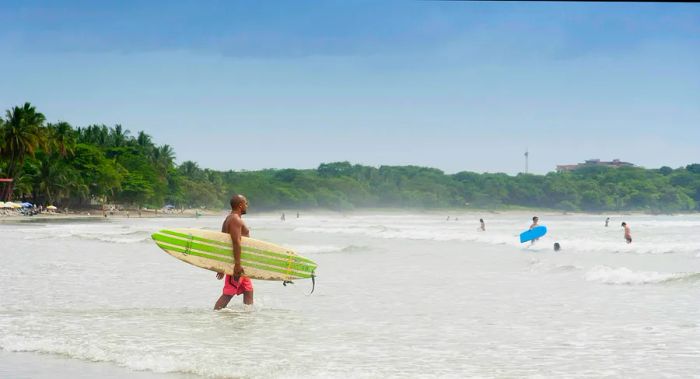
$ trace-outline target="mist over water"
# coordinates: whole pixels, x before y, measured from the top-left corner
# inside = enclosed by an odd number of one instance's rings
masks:
[[[288,246],[319,263],[316,293],[306,297],[312,283],[303,280],[285,288],[278,282],[255,281],[255,308],[247,310],[236,297],[224,312],[211,311],[223,285],[212,273],[186,264],[165,254],[150,241],[150,233],[162,228],[197,227],[218,230],[223,217],[192,219],[115,219],[69,222],[0,223],[2,239],[0,274],[0,376],[15,377],[24,372],[24,359],[30,359],[35,370],[50,371],[53,377],[71,377],[69,368],[55,370],[56,358],[92,367],[83,362],[101,362],[100,370],[118,370],[114,377],[139,369],[139,376],[292,378],[361,377],[691,377],[700,375],[700,216],[611,215],[610,227],[604,227],[605,215],[569,215],[537,214],[550,232],[534,245],[518,243],[517,235],[529,226],[531,215],[524,213],[310,213],[280,221],[278,214],[245,216],[253,237]],[[630,223],[634,242],[628,246],[623,240],[622,221]],[[478,231],[479,218],[485,218],[486,232]],[[554,253],[552,243],[559,242],[563,250]]]

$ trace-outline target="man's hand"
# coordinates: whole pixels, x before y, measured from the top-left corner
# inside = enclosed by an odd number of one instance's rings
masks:
[[[223,273],[219,273],[217,272],[216,276],[217,280],[221,280],[224,276],[224,274]]]
[[[241,265],[237,263],[237,264],[234,265],[233,273],[233,277],[236,278],[238,278],[245,273]]]

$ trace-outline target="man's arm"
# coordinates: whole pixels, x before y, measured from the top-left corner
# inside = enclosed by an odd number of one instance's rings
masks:
[[[236,278],[240,277],[244,272],[241,263],[241,242],[242,230],[244,226],[242,221],[240,217],[236,215],[232,216],[228,225],[228,233],[231,235],[234,260],[233,277]]]

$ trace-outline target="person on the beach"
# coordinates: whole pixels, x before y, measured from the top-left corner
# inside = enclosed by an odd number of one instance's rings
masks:
[[[281,216],[281,221],[285,221],[286,219],[284,211]]]
[[[605,221],[605,227],[608,227],[609,225],[610,218],[608,216]]]
[[[624,238],[629,245],[632,241],[631,232],[630,228],[627,224],[626,222],[622,222],[621,226],[624,228]]]
[[[533,222],[529,228],[530,230],[538,226],[538,224],[539,218],[536,216],[535,215],[532,219]],[[531,245],[535,243],[539,238],[534,238],[536,239],[531,240]]]
[[[538,226],[538,224],[539,218],[536,216],[535,215],[532,219],[533,222],[529,228],[530,230]]]
[[[561,245],[557,242],[555,242],[553,246],[554,251],[560,251],[561,247]]]
[[[222,232],[231,234],[234,261],[233,275],[218,273],[216,276],[218,280],[224,278],[224,285],[223,292],[213,308],[216,310],[226,307],[232,298],[237,295],[243,294],[243,301],[245,305],[253,305],[253,287],[252,282],[245,274],[241,262],[241,236],[249,237],[249,230],[244,223],[241,216],[247,213],[248,201],[243,195],[235,195],[230,199],[231,212],[225,220],[222,226]]]
[[[485,231],[485,223],[483,219],[480,219],[480,229],[481,231]]]

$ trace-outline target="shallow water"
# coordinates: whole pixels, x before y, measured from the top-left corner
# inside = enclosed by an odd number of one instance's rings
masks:
[[[73,365],[56,365],[56,360],[103,363],[85,365],[87,372],[117,370],[114,376],[139,370],[139,376],[288,378],[345,377],[700,377],[700,216],[613,216],[609,228],[603,227],[604,215],[538,215],[550,233],[532,246],[518,243],[517,234],[528,226],[530,216],[522,213],[490,214],[444,214],[329,214],[307,214],[281,222],[278,215],[246,216],[254,237],[290,246],[319,264],[316,293],[308,297],[308,280],[284,288],[280,283],[255,281],[255,309],[244,308],[237,297],[224,312],[211,311],[223,284],[210,272],[185,264],[163,253],[150,241],[149,234],[159,228],[192,227],[219,229],[222,218],[178,219],[112,219],[88,222],[0,224],[2,264],[0,268],[0,375],[10,377],[72,376]],[[634,244],[625,245],[619,224],[623,219],[631,225]],[[35,370],[27,376],[22,361],[30,359]],[[487,232],[477,231],[479,218],[485,218]],[[552,252],[553,242],[562,244],[562,252]]]

